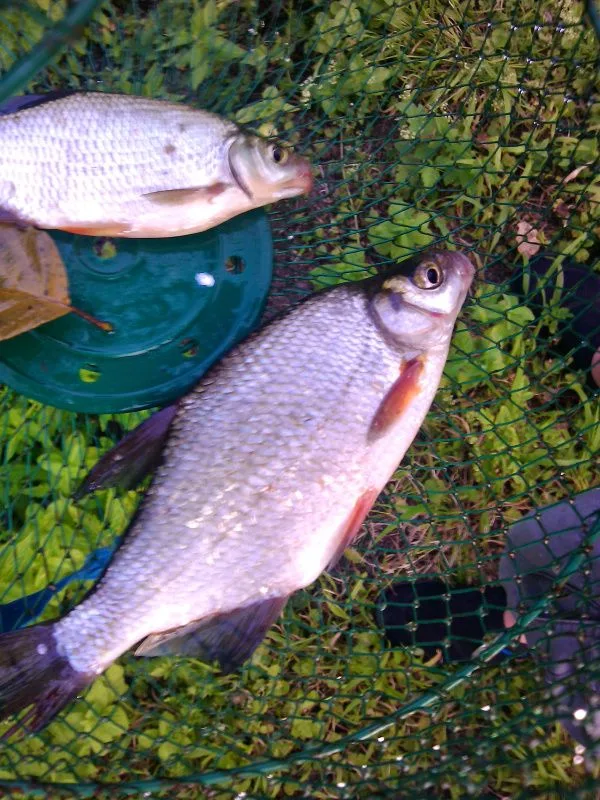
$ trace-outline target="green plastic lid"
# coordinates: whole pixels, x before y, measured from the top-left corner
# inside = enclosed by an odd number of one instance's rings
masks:
[[[263,311],[272,276],[272,239],[266,214],[260,209],[235,218],[218,227],[200,234],[164,239],[100,239],[51,231],[68,272],[72,305],[114,326],[114,332],[106,333],[72,313],[36,329],[0,343],[0,381],[31,398],[60,408],[91,413],[122,412],[167,404],[190,389],[211,364],[255,327]]]

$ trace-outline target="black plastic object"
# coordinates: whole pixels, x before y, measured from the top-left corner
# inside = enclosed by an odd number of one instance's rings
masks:
[[[0,381],[33,399],[66,409],[98,413],[121,412],[163,405],[184,394],[217,358],[254,329],[262,313],[272,278],[272,242],[267,215],[260,209],[235,218],[218,227],[199,234],[165,239],[100,239],[51,231],[68,273],[72,305],[114,325],[114,333],[106,333],[72,313],[0,344]]]
[[[527,643],[534,659],[545,666],[548,683],[552,686],[553,705],[560,715],[562,723],[574,738],[592,751],[600,746],[600,539],[588,544],[587,534],[600,523],[600,487],[575,496],[572,500],[548,507],[512,525],[509,530],[507,547],[500,564],[500,576],[507,593],[507,606],[516,616],[527,611],[542,597],[552,597],[548,609],[526,631]],[[554,581],[571,555],[582,550],[585,556],[581,569],[571,575],[559,592],[553,590]]]
[[[383,593],[376,613],[378,624],[384,629],[391,645],[422,648],[426,660],[431,658],[440,650],[444,661],[468,661],[476,649],[481,646],[485,634],[503,630],[503,613],[506,602],[505,590],[500,586],[487,586],[481,590],[466,586],[449,587],[443,579],[431,577],[412,581],[403,581],[395,583]]]

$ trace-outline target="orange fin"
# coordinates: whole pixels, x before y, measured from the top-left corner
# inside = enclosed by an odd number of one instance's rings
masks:
[[[93,236],[119,237],[129,233],[129,229],[121,223],[106,223],[106,224],[74,226],[61,226],[60,230],[78,235]]]
[[[380,492],[378,489],[372,488],[364,492],[359,498],[342,528],[338,545],[328,564],[328,569],[331,569],[341,557],[346,549],[351,545]]]
[[[382,436],[404,411],[420,390],[419,378],[423,369],[423,362],[417,358],[409,361],[404,364],[400,375],[394,383],[382,401],[371,423],[368,435],[369,442]]]
[[[229,184],[222,182],[218,182],[210,186],[179,189],[166,190],[149,193],[143,196],[154,202],[165,205],[181,206],[203,197],[209,202],[228,188]]]

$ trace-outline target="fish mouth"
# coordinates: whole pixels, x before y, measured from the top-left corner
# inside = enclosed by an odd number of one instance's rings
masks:
[[[311,166],[308,162],[302,159],[298,166],[298,170],[294,181],[295,185],[301,189],[303,194],[308,194],[311,192],[314,185],[314,178]]]
[[[475,268],[471,261],[462,253],[454,252],[450,255],[452,255],[453,266],[456,270],[460,279],[464,290],[467,291],[471,285],[472,282],[475,275]]]
[[[314,179],[310,165],[303,158],[299,163],[294,175],[286,180],[278,183],[276,196],[281,199],[293,197],[301,194],[305,195],[311,193],[314,183]]]

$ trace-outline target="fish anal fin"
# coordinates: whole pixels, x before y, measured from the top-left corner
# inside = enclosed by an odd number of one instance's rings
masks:
[[[103,456],[88,474],[73,496],[76,501],[91,492],[113,486],[128,488],[135,486],[158,465],[170,426],[177,411],[177,403],[157,411],[130,432],[114,447]]]
[[[135,652],[136,656],[152,657],[173,654],[191,657],[196,657],[209,662],[218,661],[222,671],[227,674],[238,668],[248,659],[261,642],[269,629],[279,616],[289,597],[285,596],[266,599],[227,612],[192,622],[185,626],[169,631],[150,635],[139,645]]]
[[[145,197],[155,203],[168,206],[180,206],[195,202],[201,198],[203,198],[210,202],[226,190],[231,185],[223,182],[217,182],[209,186],[158,191],[146,194]]]
[[[337,547],[328,564],[327,570],[333,568],[342,556],[345,550],[351,545],[380,492],[375,488],[370,488],[360,496],[347,519],[341,527]]]
[[[371,422],[368,435],[370,441],[377,439],[391,427],[403,413],[421,389],[419,381],[424,365],[419,357],[406,362],[402,365],[400,374],[381,402]]]

